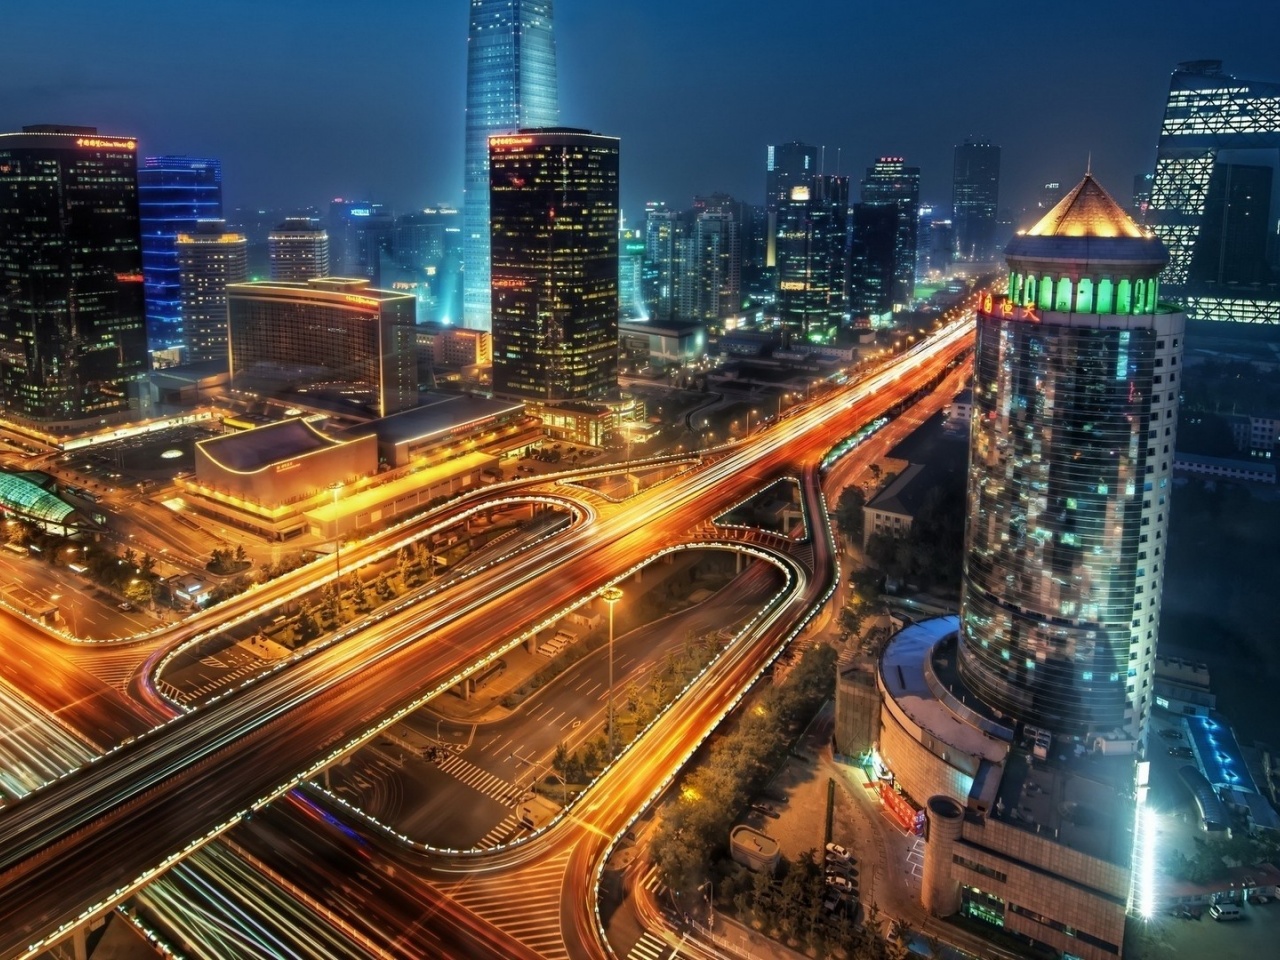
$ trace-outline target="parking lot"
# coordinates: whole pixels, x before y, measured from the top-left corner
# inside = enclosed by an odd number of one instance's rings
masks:
[[[1251,960],[1276,955],[1280,938],[1280,903],[1273,902],[1263,905],[1243,905],[1242,910],[1243,919],[1236,921],[1220,922],[1210,919],[1206,910],[1201,920],[1185,920],[1164,916],[1155,921],[1162,925],[1174,956],[1190,958],[1202,958],[1211,957],[1215,960]]]

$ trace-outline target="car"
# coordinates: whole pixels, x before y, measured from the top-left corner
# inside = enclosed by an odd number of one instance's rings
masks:
[[[842,845],[832,842],[828,842],[825,846],[825,850],[828,855],[833,855],[847,862],[852,859],[850,851]]]
[[[1168,749],[1168,755],[1183,759],[1194,759],[1194,754],[1190,747],[1184,746],[1177,746]]]
[[[1184,739],[1183,734],[1179,731],[1175,729],[1167,729],[1160,731],[1160,736],[1166,739],[1175,740],[1180,740]]]
[[[135,608],[132,603],[127,601],[123,601],[117,605],[118,609],[128,612],[133,611]]]
[[[1222,904],[1215,904],[1210,907],[1209,916],[1216,921],[1227,921],[1244,919],[1239,906],[1233,903],[1224,903]]]
[[[840,891],[850,893],[854,893],[854,885],[846,878],[838,875],[828,874],[826,877],[826,884]]]

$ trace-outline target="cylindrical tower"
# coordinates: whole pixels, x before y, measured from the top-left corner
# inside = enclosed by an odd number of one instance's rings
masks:
[[[935,795],[926,802],[927,835],[924,852],[921,898],[923,905],[932,916],[943,917],[952,915],[959,911],[961,904],[961,893],[959,881],[953,878],[951,871],[955,843],[961,835],[965,811],[955,799],[944,795]]]
[[[1167,258],[1162,243],[1128,216],[1089,174],[1032,229],[1014,238],[1005,251],[1010,273],[1007,296],[988,297],[978,315],[959,667],[963,678],[986,703],[1026,723],[1071,736],[1122,731],[1140,738],[1149,708],[1169,505],[1184,315],[1157,300],[1157,277]]]

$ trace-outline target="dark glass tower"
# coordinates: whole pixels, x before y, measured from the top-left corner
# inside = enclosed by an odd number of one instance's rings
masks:
[[[0,378],[6,417],[51,424],[121,415],[137,408],[137,384],[146,374],[148,363],[138,207],[136,140],[127,137],[100,135],[93,127],[31,126],[18,133],[0,134],[0,340]]]
[[[1172,75],[1151,186],[1148,221],[1169,250],[1169,264],[1162,278],[1167,297],[1184,304],[1190,318],[1280,324],[1280,280],[1275,225],[1280,218],[1280,192],[1274,187],[1280,165],[1280,83],[1240,80],[1223,72],[1221,60],[1180,63]]]
[[[962,677],[983,702],[1024,723],[1069,737],[1126,731],[1130,738],[1141,738],[1153,698],[1153,674],[1170,503],[1184,314],[1157,299],[1157,277],[1166,262],[1165,248],[1153,234],[1138,226],[1089,175],[1055,207],[1006,249],[1009,272],[1008,295],[987,299],[978,312],[959,664]]]
[[[844,315],[847,241],[848,237],[848,177],[814,175],[807,183],[792,185],[789,197],[779,208],[776,248],[777,306],[780,323],[791,335],[808,340],[826,341],[839,329]]]
[[[897,306],[905,307],[913,301],[918,240],[918,221],[920,173],[918,167],[906,167],[902,157],[881,157],[867,172],[861,186],[862,204],[894,208],[897,218],[894,255],[894,288],[892,292],[892,303]]]
[[[776,266],[776,241],[778,229],[779,212],[790,199],[792,186],[807,186],[818,171],[818,147],[797,141],[776,145],[770,145],[767,149],[766,169],[765,232],[764,268],[771,269]]]
[[[466,326],[490,330],[491,296],[490,292],[488,139],[491,135],[526,128],[555,126],[559,121],[558,93],[552,0],[470,0],[468,47],[463,227],[464,233],[464,270],[463,321]]]
[[[984,262],[992,259],[996,256],[995,239],[1001,148],[984,141],[967,140],[955,147],[953,175],[953,221],[958,255],[962,260]]]
[[[618,359],[618,285],[619,139],[568,128],[551,128],[490,137],[492,259],[493,391],[498,395],[546,402],[608,399],[616,395]]]
[[[180,279],[176,239],[179,233],[193,233],[198,221],[222,219],[222,173],[220,160],[183,156],[146,157],[138,172],[138,201],[142,240],[142,260],[145,285],[147,329],[150,349],[161,349],[183,344]]]
[[[853,206],[852,214],[848,288],[850,311],[855,318],[884,318],[892,313],[898,227],[897,210],[892,206],[860,203]]]

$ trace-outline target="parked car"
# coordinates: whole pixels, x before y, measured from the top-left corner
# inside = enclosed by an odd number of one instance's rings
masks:
[[[1180,740],[1184,739],[1183,733],[1175,729],[1166,729],[1161,731],[1160,732],[1160,736],[1166,739],[1175,740]]]
[[[850,894],[854,892],[854,886],[849,879],[837,874],[828,873],[826,877],[826,884],[840,891],[846,892]]]
[[[1238,905],[1231,903],[1226,903],[1222,904],[1215,904],[1210,907],[1209,913],[1210,917],[1216,921],[1221,921],[1238,920],[1242,919],[1242,911]]]
[[[1191,748],[1186,746],[1177,746],[1168,749],[1168,755],[1183,759],[1194,759],[1194,754]]]
[[[832,842],[828,842],[825,847],[826,853],[830,855],[834,855],[842,860],[847,861],[852,859],[850,851],[842,845]]]

